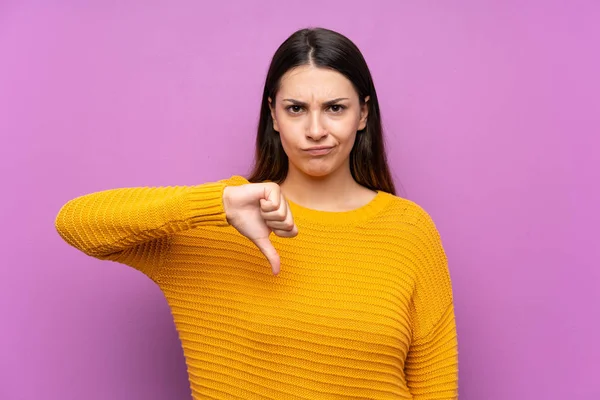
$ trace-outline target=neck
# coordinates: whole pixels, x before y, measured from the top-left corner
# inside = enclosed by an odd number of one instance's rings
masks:
[[[358,184],[353,178],[349,168],[342,168],[324,177],[315,177],[307,175],[290,165],[288,174],[285,180],[280,186],[285,197],[295,203],[305,207],[320,210],[336,211],[355,207],[353,203],[357,197],[357,194],[363,193],[367,189]]]

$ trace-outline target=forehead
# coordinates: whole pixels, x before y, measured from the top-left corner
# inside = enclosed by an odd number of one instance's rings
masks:
[[[299,66],[286,72],[281,79],[278,96],[289,97],[299,100],[307,101],[320,99],[324,100],[332,98],[358,96],[351,82],[345,76],[338,72],[330,69],[320,68],[310,65]]]

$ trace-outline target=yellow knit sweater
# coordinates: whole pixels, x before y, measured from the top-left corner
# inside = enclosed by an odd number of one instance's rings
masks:
[[[457,399],[457,341],[451,283],[445,255],[438,232],[428,214],[413,202],[380,191],[369,204],[353,211],[331,212],[312,210],[290,202],[290,207],[299,231],[296,238],[282,238],[272,235],[272,240],[281,257],[281,273],[274,276],[267,260],[253,244],[227,223],[222,202],[224,186],[248,183],[245,178],[235,176],[229,179],[192,186],[117,188],[84,195],[71,200],[60,209],[55,222],[57,231],[66,242],[90,256],[122,263],[137,269],[157,283],[168,301],[184,351],[193,399]]]

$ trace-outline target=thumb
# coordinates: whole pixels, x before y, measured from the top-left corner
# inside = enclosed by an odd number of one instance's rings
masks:
[[[280,257],[273,245],[268,237],[264,238],[254,239],[253,242],[258,248],[265,256],[269,262],[272,268],[273,274],[276,275],[280,272]]]

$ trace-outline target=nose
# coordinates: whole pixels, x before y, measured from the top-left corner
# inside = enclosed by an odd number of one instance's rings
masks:
[[[328,134],[322,122],[320,113],[318,111],[311,113],[307,135],[307,137],[315,141],[319,141]]]

